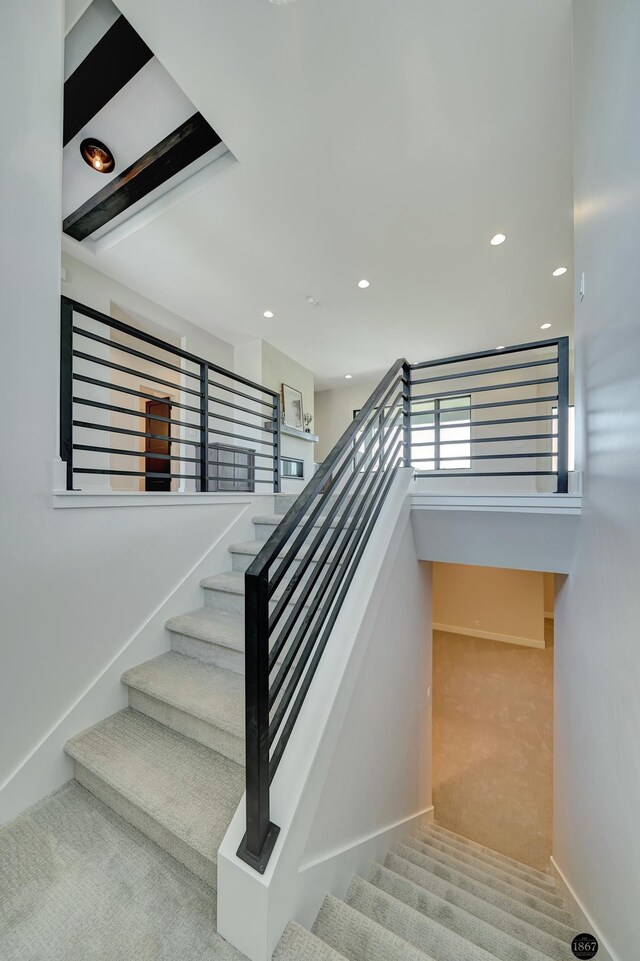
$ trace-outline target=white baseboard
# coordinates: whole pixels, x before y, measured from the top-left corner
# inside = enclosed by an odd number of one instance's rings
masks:
[[[576,925],[576,933],[589,933],[594,935],[598,942],[599,948],[596,957],[597,961],[622,961],[609,946],[605,937],[602,932],[590,916],[589,912],[552,856],[550,862],[552,875],[556,881],[568,908],[574,917]]]
[[[545,644],[544,639],[531,638],[514,635],[502,634],[488,631],[438,623],[433,623],[432,628],[438,631],[473,637],[540,649],[545,649]]]
[[[325,862],[353,853],[356,849],[360,849],[374,842],[379,844],[381,840],[385,847],[385,851],[393,844],[392,838],[399,835],[401,836],[409,834],[412,830],[417,830],[425,823],[433,820],[434,808],[433,804],[414,815],[409,816],[384,827],[364,837],[360,838],[307,863],[301,865],[300,872],[314,869]]]

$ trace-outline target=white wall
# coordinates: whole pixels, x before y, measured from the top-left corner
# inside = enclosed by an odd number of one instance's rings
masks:
[[[638,696],[640,598],[640,346],[638,252],[640,248],[640,56],[640,4],[635,0],[578,0],[574,5],[575,115],[575,276],[585,273],[586,296],[576,299],[576,368],[578,437],[582,442],[578,455],[585,469],[584,506],[574,570],[556,599],[556,706],[554,859],[613,955],[620,961],[638,957],[638,898],[640,890],[640,834],[637,814],[640,801],[640,700]]]
[[[567,575],[573,570],[576,536],[580,521],[579,510],[569,513],[555,505],[544,508],[527,506],[506,508],[482,504],[476,508],[453,504],[441,506],[420,505],[422,495],[418,493],[413,498],[412,522],[418,557],[422,560],[530,571],[550,571]],[[540,498],[550,495],[533,495]]]
[[[337,441],[353,419],[353,411],[361,408],[382,378],[384,373],[377,377],[341,387],[315,392],[315,431],[319,436],[319,441],[317,445],[316,457],[319,463],[325,459]]]
[[[469,565],[434,563],[433,568],[433,629],[544,649],[544,598],[543,573],[539,572]]]
[[[62,283],[62,293],[79,302],[145,330],[228,370],[234,370],[234,350],[232,345],[118,282],[89,265],[63,252],[62,257],[62,266],[65,272],[65,279]]]
[[[235,370],[242,375],[260,383],[281,395],[282,383],[301,391],[303,400],[303,412],[314,417],[314,376],[312,372],[264,340],[256,340],[235,346]],[[313,475],[317,445],[306,439],[288,435],[283,432],[281,436],[281,454],[286,457],[302,460],[304,464],[304,479],[282,478],[281,491],[288,494],[299,494]],[[311,432],[316,433],[316,424],[311,422]]]
[[[220,849],[218,867],[218,931],[254,961],[268,961],[285,926],[292,917],[309,927],[327,892],[342,896],[353,874],[364,871],[431,809],[430,708],[426,692],[431,682],[431,588],[429,567],[417,562],[409,517],[409,471],[401,471],[389,494],[324,653],[272,786],[272,820],[282,829],[264,875],[259,875],[235,857],[245,827],[244,805],[238,810]]]
[[[175,613],[198,603],[197,583],[183,581],[208,553],[213,564],[229,563],[224,554],[214,555],[227,527],[243,515],[248,533],[247,497],[214,509],[201,501],[187,506],[53,509],[52,500],[54,465],[57,459],[60,284],[61,139],[63,11],[57,0],[36,0],[29,4],[0,4],[0,91],[3,126],[0,233],[2,348],[0,355],[0,398],[5,415],[0,476],[0,603],[2,631],[0,659],[0,821],[59,785],[70,773],[62,754],[65,720],[78,704],[78,724],[91,723],[90,712],[83,713],[86,692],[102,678],[108,677],[108,691],[102,690],[92,707],[106,714],[122,705],[117,673],[107,674],[122,652],[143,637],[150,645],[169,642],[158,618],[152,639],[145,631],[149,620],[174,596],[182,606]],[[96,302],[95,276],[80,265],[68,263],[70,289],[76,296],[104,310],[110,299],[143,315],[156,307],[119,287],[99,285],[105,301]],[[202,351],[210,337],[185,324],[183,331],[192,349]],[[221,345],[219,359],[229,362],[230,356]]]

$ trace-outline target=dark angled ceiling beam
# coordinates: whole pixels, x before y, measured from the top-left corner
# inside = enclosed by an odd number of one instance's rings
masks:
[[[67,144],[132,78],[154,55],[124,16],[120,16],[112,25],[64,83],[63,146]]]
[[[80,242],[220,143],[221,139],[200,113],[196,113],[175,130],[136,161],[124,172],[110,181],[99,191],[64,220],[63,229],[66,234]]]

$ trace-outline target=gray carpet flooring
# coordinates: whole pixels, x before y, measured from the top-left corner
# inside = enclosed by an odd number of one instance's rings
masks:
[[[0,961],[170,961],[247,961],[243,956],[217,935],[215,927],[215,898],[210,888],[73,781],[0,829]]]

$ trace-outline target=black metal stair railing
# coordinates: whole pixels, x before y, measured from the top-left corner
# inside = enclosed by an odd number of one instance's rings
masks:
[[[63,296],[61,306],[60,401],[60,457],[66,463],[67,489],[71,490],[91,475],[117,490],[278,492],[280,488],[280,394],[148,333]]]
[[[264,872],[279,830],[270,819],[270,786],[304,702],[348,590],[398,468],[410,463],[410,367],[402,358],[392,366],[245,573],[246,822],[246,832],[237,854],[259,872]]]

